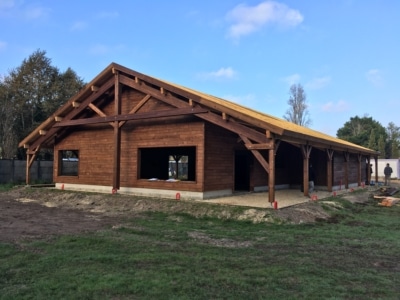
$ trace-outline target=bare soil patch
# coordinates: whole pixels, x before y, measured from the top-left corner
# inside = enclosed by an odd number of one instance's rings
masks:
[[[315,222],[319,220],[326,220],[330,218],[330,214],[319,201],[311,201],[277,210],[245,207],[238,209],[238,206],[205,203],[190,201],[182,201],[159,199],[143,198],[124,195],[99,194],[79,192],[62,191],[52,189],[19,187],[6,192],[0,193],[0,242],[16,242],[26,239],[48,238],[55,235],[70,234],[76,234],[89,231],[95,231],[116,226],[124,222],[124,218],[138,217],[141,212],[156,211],[170,213],[185,213],[198,217],[210,216],[225,219],[247,220],[255,223],[268,222],[287,222],[295,224]],[[371,195],[367,192],[364,193],[354,193],[342,196],[353,202],[366,202]],[[334,210],[337,202],[332,202],[331,206]],[[330,205],[328,201],[324,205]]]

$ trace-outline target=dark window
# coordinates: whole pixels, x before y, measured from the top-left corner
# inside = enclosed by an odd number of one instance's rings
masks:
[[[77,150],[61,150],[59,153],[59,162],[60,160],[59,167],[60,165],[59,171],[59,175],[64,176],[78,176],[79,155],[79,151]]]
[[[195,168],[196,164],[196,147],[164,147],[162,148],[144,148],[140,149],[140,170],[139,179],[153,179],[166,180],[170,179],[189,181],[195,181],[195,176],[196,172]]]

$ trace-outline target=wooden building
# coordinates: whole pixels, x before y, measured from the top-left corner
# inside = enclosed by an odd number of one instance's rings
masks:
[[[201,92],[151,77],[112,63],[83,89],[18,144],[27,150],[26,178],[29,185],[29,169],[41,148],[50,148],[54,150],[54,181],[59,188],[112,192],[123,192],[141,195],[175,198],[177,194],[186,199],[203,199],[232,194],[237,191],[268,191],[270,203],[274,201],[275,189],[300,188],[308,196],[309,164],[313,165],[316,175],[315,184],[318,189],[331,191],[359,186],[370,180],[369,164],[372,157],[377,161],[378,152],[327,135]]]

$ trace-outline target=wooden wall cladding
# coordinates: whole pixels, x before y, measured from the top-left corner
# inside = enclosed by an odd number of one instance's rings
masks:
[[[204,190],[208,191],[228,189],[234,189],[234,157],[235,149],[241,146],[237,143],[238,136],[224,129],[214,125],[206,123],[205,126],[205,137],[204,182]],[[244,150],[244,147],[240,148]]]

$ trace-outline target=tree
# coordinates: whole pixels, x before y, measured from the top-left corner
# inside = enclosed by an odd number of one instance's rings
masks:
[[[293,84],[290,88],[290,97],[288,101],[289,106],[290,106],[283,118],[288,121],[302,126],[307,126],[311,125],[311,120],[309,117],[308,106],[306,102],[306,95],[303,88],[301,84]]]
[[[361,118],[357,116],[349,118],[351,119],[345,123],[343,127],[339,128],[337,132],[337,137],[341,139],[345,140],[370,149],[377,150],[378,146],[378,139],[382,136],[384,141],[388,140],[385,128],[378,122],[373,119],[374,118],[366,116]]]
[[[383,136],[380,136],[378,142],[378,150],[380,153],[380,157],[382,158],[386,158],[385,141]]]
[[[13,113],[12,127],[14,134],[14,141],[9,137],[2,143],[7,144],[12,144],[15,153],[17,149],[17,143],[26,136],[52,113],[57,109],[84,86],[83,81],[69,68],[65,73],[61,73],[57,68],[51,65],[51,60],[47,58],[45,51],[37,50],[33,54],[23,61],[20,66],[10,71],[3,81],[4,90],[1,95],[2,100],[12,107]],[[5,120],[0,119],[1,127],[5,127]],[[10,159],[10,153],[6,156]]]
[[[396,126],[393,122],[389,122],[389,123],[386,129],[388,140],[386,149],[388,149],[387,157],[390,158],[399,158],[399,152],[400,132],[400,127]]]
[[[368,148],[371,149],[377,150],[377,146],[375,134],[375,130],[373,129],[372,129],[370,135],[368,143]]]
[[[0,82],[0,158],[12,158],[15,154],[15,146],[17,142],[14,128],[15,112],[13,104],[10,100],[11,96],[8,92],[7,83],[2,79]]]
[[[399,147],[397,143],[392,143],[391,152],[390,158],[400,158],[400,154]]]

